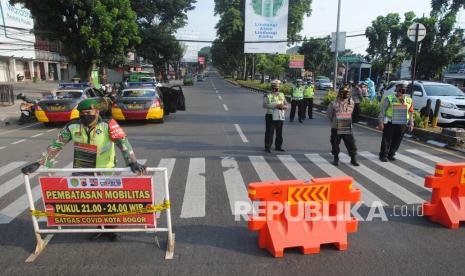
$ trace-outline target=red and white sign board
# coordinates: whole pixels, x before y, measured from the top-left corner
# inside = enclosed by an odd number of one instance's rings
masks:
[[[69,226],[126,225],[146,225],[155,226],[156,221],[155,214],[126,214],[124,213],[133,212],[155,205],[155,196],[153,190],[152,177],[117,177],[95,176],[77,176],[73,177],[39,177],[46,212],[59,215],[47,217],[48,226]]]

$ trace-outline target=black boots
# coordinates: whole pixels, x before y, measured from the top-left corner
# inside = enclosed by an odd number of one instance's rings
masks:
[[[339,160],[339,159],[338,155],[334,155],[334,159],[332,163],[334,166],[338,166]]]
[[[351,157],[351,161],[350,163],[354,166],[359,166],[361,165],[357,162],[356,157],[356,155],[352,155]]]

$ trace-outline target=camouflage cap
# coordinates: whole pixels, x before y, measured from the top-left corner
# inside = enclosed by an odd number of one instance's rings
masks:
[[[85,99],[78,104],[77,109],[79,111],[87,110],[96,109],[98,108],[98,104],[97,100],[93,99]]]

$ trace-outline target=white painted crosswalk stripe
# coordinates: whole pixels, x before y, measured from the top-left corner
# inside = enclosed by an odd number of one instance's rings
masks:
[[[238,166],[237,162],[234,158],[230,157],[223,157],[221,163],[222,163],[223,173],[225,183],[230,205],[231,211],[233,215],[242,215],[246,218],[247,212],[243,212],[239,209],[236,210],[235,206],[238,202],[251,204],[246,187]]]
[[[18,168],[27,163],[28,162],[22,161],[15,161],[17,162],[12,162],[4,166],[0,167],[0,176],[2,176]]]
[[[205,199],[206,195],[205,178],[205,158],[191,158],[190,160],[185,190],[181,213],[181,218],[205,217]]]
[[[348,176],[344,172],[328,162],[326,159],[317,154],[306,154],[305,156],[322,170],[331,177],[344,176]],[[383,206],[389,205],[386,203],[354,179],[354,183],[353,184],[354,188],[359,188],[362,192],[362,200],[366,206],[373,206],[374,203],[380,204]]]
[[[330,177],[347,176],[344,171],[346,167],[335,167],[322,155],[314,153],[302,155],[286,154],[269,157],[261,156],[250,156],[241,163],[233,157],[216,158],[215,162],[220,162],[224,181],[224,186],[229,202],[225,202],[223,208],[231,209],[231,215],[247,217],[245,204],[250,204],[244,172],[240,170],[244,165],[253,167],[260,181],[266,182],[280,180],[275,172],[281,168],[286,167],[290,178],[305,180],[313,178],[310,170],[313,164]],[[424,180],[418,170],[411,172],[403,166],[404,162],[429,174],[434,173],[434,168],[421,162],[426,158],[433,161],[448,161],[443,159],[426,155],[422,152],[409,150],[409,154],[397,154],[398,163],[381,163],[376,154],[366,151],[360,153],[361,157],[366,158],[365,162],[370,162],[371,166],[366,163],[358,167],[349,167],[359,173],[354,180],[354,188],[359,188],[362,192],[362,202],[367,206],[380,205],[387,206],[393,202],[386,203],[373,192],[384,190],[400,200],[408,204],[415,204],[422,203],[425,199],[407,189],[411,183],[423,188]],[[185,188],[183,196],[178,202],[181,212],[175,215],[184,218],[204,217],[208,215],[206,198],[207,189],[212,185],[206,185],[209,180],[206,176],[206,159],[201,157],[187,159],[187,168],[180,170],[177,158],[165,158],[160,160],[157,167],[166,167],[168,171],[168,181],[170,182],[173,174],[180,175],[187,179],[185,183],[175,183],[179,189]],[[18,216],[28,209],[27,198],[25,193],[16,198],[9,198],[24,182],[22,176],[13,176],[9,179],[4,177],[25,164],[23,161],[16,161],[0,167],[0,202],[9,202],[9,205],[0,210],[0,224],[6,224],[11,222]],[[163,202],[164,188],[164,177],[162,173],[156,172],[154,177],[155,200],[157,205]],[[42,208],[42,203],[38,201],[41,197],[40,185],[36,185],[33,189],[33,197],[38,207]],[[340,154],[341,162],[349,162],[349,157],[345,154]],[[370,190],[367,189],[366,181],[370,181],[378,186],[369,186]],[[147,159],[139,159],[140,163],[145,164]],[[55,175],[66,176],[70,173],[60,173]],[[309,161],[301,161],[304,155]],[[37,184],[37,177],[31,182]],[[66,168],[73,167],[71,163],[66,166]],[[147,165],[153,167],[155,163]],[[383,172],[390,172],[386,176]]]
[[[164,180],[164,173],[160,172],[155,172],[154,177],[155,202],[155,204],[161,204],[164,200],[165,191]],[[158,167],[163,168],[167,168],[168,180],[168,184],[169,184],[176,160],[175,158],[167,158],[165,159],[161,159],[158,165]]]
[[[249,160],[250,160],[261,181],[266,182],[280,180],[277,176],[266,161],[264,157],[262,156],[249,156]]]
[[[358,167],[353,167],[354,170],[356,170],[363,175],[368,177],[371,181],[375,183],[380,187],[392,194],[404,202],[408,204],[419,204],[424,202],[424,200],[418,196],[383,176],[371,169],[362,164]],[[349,163],[350,161],[350,157],[343,153],[340,153],[341,161]]]
[[[25,193],[10,204],[1,210],[0,211],[0,224],[8,224],[23,212],[29,207],[27,199],[27,194]],[[32,190],[33,200],[35,202],[41,198],[41,189],[40,185],[36,185]],[[68,168],[72,167],[72,163],[71,163],[64,167]],[[25,184],[23,180],[21,184]]]
[[[402,154],[397,153],[396,156],[397,159],[408,164],[421,170],[422,170],[430,175],[434,174],[435,170],[435,168],[424,163],[416,160],[412,158]]]
[[[437,156],[432,155],[426,152],[415,149],[409,149],[405,151],[407,151],[418,156],[422,158],[428,159],[436,163],[451,163],[451,161],[441,158]]]
[[[364,151],[359,153],[363,157],[388,170],[400,177],[412,183],[425,190],[430,190],[426,188],[424,186],[424,178],[423,178],[396,165],[389,162],[383,162],[379,160],[379,156],[373,154],[369,152]]]
[[[277,155],[280,160],[292,174],[297,180],[308,180],[312,178],[311,174],[306,171],[291,155]]]

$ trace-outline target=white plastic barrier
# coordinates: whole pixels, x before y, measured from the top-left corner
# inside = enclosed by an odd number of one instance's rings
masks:
[[[44,249],[53,236],[53,234],[64,233],[99,233],[144,232],[148,233],[167,232],[167,245],[165,259],[172,259],[174,254],[175,239],[175,235],[172,230],[172,221],[171,219],[169,189],[167,168],[147,168],[147,172],[162,172],[164,175],[164,189],[165,193],[164,198],[168,205],[165,210],[166,214],[166,228],[150,227],[147,226],[129,227],[122,225],[126,228],[106,228],[103,225],[98,228],[77,228],[74,226],[71,228],[60,226],[53,228],[40,228],[38,218],[33,214],[36,210],[34,203],[30,182],[29,175],[24,175],[24,181],[29,204],[32,216],[32,221],[37,243],[35,251],[25,262],[33,262],[35,259]],[[53,173],[127,173],[132,171],[128,168],[93,169],[50,169],[44,168],[37,171],[39,173],[48,173],[51,177]],[[153,175],[152,178],[152,194],[155,195],[153,180]],[[43,240],[42,234],[48,234]]]

